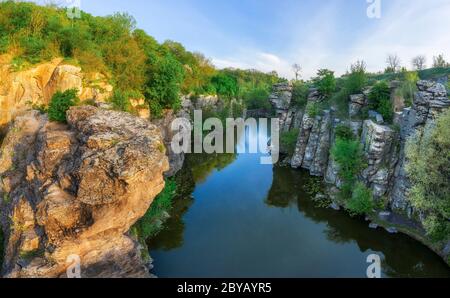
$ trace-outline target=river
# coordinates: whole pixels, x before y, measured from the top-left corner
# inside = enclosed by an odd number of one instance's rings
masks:
[[[239,155],[189,156],[195,160],[186,165],[190,167],[188,176],[192,179],[195,186],[191,196],[176,201],[170,218],[162,232],[148,243],[154,266],[152,273],[160,277],[204,277],[231,278],[250,277],[260,278],[281,277],[366,277],[367,257],[372,254],[380,255],[381,261],[382,277],[450,277],[450,269],[437,255],[420,243],[402,234],[390,234],[383,229],[370,229],[363,219],[349,217],[345,212],[316,207],[305,187],[310,178],[306,172],[270,165],[260,165],[260,154],[237,154]],[[238,141],[238,147],[246,143],[243,135]],[[250,137],[255,138],[256,134],[251,133]]]

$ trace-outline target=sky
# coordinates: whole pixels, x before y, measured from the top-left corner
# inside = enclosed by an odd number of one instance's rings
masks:
[[[372,72],[383,71],[387,54],[397,54],[401,59],[403,66],[411,68],[411,59],[418,55],[425,55],[430,66],[434,55],[443,54],[450,61],[450,0],[237,0],[40,0],[35,2],[79,2],[81,9],[94,15],[104,16],[119,12],[128,12],[137,20],[137,28],[141,28],[161,42],[168,39],[180,42],[189,50],[204,53],[218,68],[235,67],[247,69],[252,68],[267,72],[274,70],[286,78],[293,78],[292,64],[296,63],[302,66],[302,78],[309,79],[321,68],[328,68],[340,75],[346,72],[351,64],[361,59],[366,62],[368,70]],[[367,12],[376,12],[378,2],[380,5],[379,18],[369,17],[374,15]]]

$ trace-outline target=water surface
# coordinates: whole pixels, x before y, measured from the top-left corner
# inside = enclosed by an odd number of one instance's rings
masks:
[[[382,229],[373,230],[368,227],[368,223],[360,219],[351,218],[343,212],[316,207],[305,190],[305,185],[310,178],[305,172],[268,165],[261,165],[258,154],[238,154],[240,155],[191,156],[186,166],[187,176],[194,180],[195,186],[191,197],[176,201],[172,215],[163,231],[155,238],[148,241],[155,268],[152,273],[160,277],[346,277],[366,277],[367,256],[374,253],[381,256],[383,277],[450,277],[450,270],[442,260],[426,247],[405,235],[388,233]],[[241,147],[244,143],[243,136],[238,142]]]

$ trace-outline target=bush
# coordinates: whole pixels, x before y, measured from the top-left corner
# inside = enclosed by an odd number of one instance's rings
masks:
[[[296,81],[293,86],[292,101],[293,105],[294,105],[299,108],[303,108],[307,105],[307,101],[309,93],[309,86],[305,83],[301,81]]]
[[[314,118],[320,115],[321,111],[321,105],[317,102],[309,102],[306,107],[306,114],[310,116],[312,118]]]
[[[335,143],[332,149],[332,157],[339,167],[338,175],[342,179],[343,183],[340,195],[343,200],[347,200],[352,196],[352,192],[358,175],[365,165],[362,148],[362,146],[359,141],[353,140],[349,140],[337,138]]]
[[[349,141],[356,139],[352,130],[349,126],[341,124],[335,128],[336,139],[337,138],[338,138],[342,140]]]
[[[69,108],[78,104],[79,100],[77,95],[78,91],[77,89],[71,89],[64,92],[59,91],[53,96],[49,105],[48,112],[49,118],[51,121],[66,122],[66,113]]]
[[[374,210],[375,206],[373,198],[372,191],[368,188],[362,183],[358,182],[355,187],[352,195],[350,199],[347,203],[346,206],[352,216],[359,215],[369,214]]]
[[[248,109],[263,109],[267,111],[271,110],[272,106],[269,101],[269,92],[267,89],[263,88],[259,88],[252,90],[244,94],[243,95],[243,99]]]
[[[368,96],[369,101],[369,105],[371,109],[375,110],[382,115],[385,121],[391,122],[393,118],[393,114],[394,112],[393,107],[391,101],[391,92],[389,86],[384,80],[375,84],[371,90]]]
[[[334,159],[338,164],[340,169],[339,174],[340,178],[350,182],[354,180],[359,172],[361,171],[364,166],[363,157],[362,147],[360,142],[352,140],[348,140],[337,138],[334,146],[332,149],[332,155]]]
[[[138,233],[139,238],[143,239],[147,239],[155,236],[162,228],[163,223],[169,217],[168,212],[171,210],[174,197],[175,197],[177,187],[176,182],[172,179],[167,179],[165,187],[163,190],[154,200],[149,209],[143,217],[136,223],[135,227]]]
[[[289,155],[293,155],[295,151],[296,146],[299,133],[299,129],[294,129],[288,132],[282,132],[280,136],[280,143],[282,148],[287,151]]]
[[[336,80],[334,76],[334,72],[327,69],[320,69],[317,74],[317,77],[313,78],[313,82],[315,86],[321,94],[327,98],[329,98],[336,89]]]
[[[427,214],[424,225],[427,232],[433,240],[441,240],[448,239],[450,235],[450,223],[448,220],[450,216],[450,110],[448,110],[437,119],[436,127],[422,136],[420,132],[415,139],[414,137],[407,143],[406,150],[406,154],[409,161],[406,166],[406,170],[412,183],[409,199],[416,210],[423,214]]]
[[[114,109],[120,111],[130,112],[131,108],[131,104],[129,98],[127,94],[121,90],[115,90],[112,97],[111,96],[110,101],[112,104]]]

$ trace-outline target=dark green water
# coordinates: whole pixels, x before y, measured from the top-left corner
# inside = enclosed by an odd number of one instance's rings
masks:
[[[450,270],[440,258],[424,246],[408,237],[400,234],[392,235],[381,229],[374,230],[369,228],[367,223],[359,219],[351,218],[343,212],[316,207],[304,189],[309,177],[305,172],[259,164],[259,155],[242,154],[201,157],[191,156],[184,174],[195,183],[191,198],[176,201],[172,215],[163,231],[155,238],[148,241],[155,268],[152,273],[160,277],[344,277],[366,277],[367,255],[378,254],[382,260],[382,277],[450,277]]]

